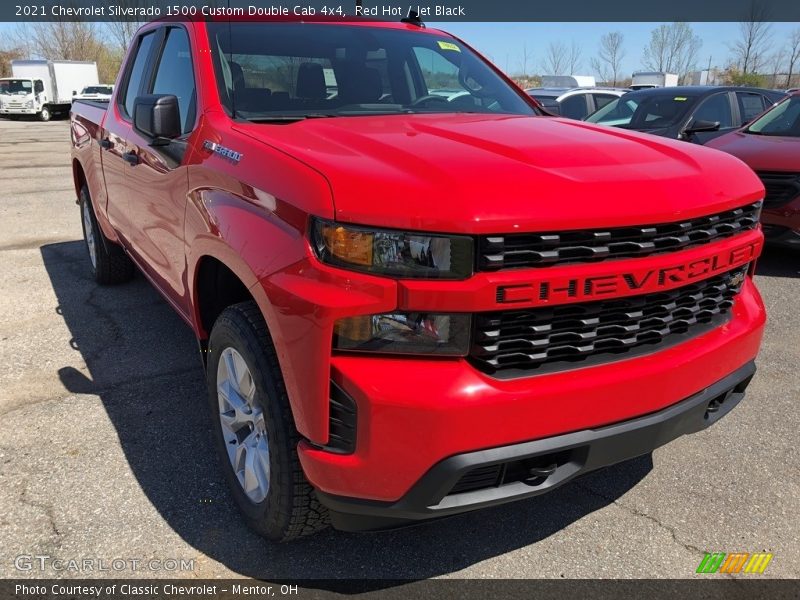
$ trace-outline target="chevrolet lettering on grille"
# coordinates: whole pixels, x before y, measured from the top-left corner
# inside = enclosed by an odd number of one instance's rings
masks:
[[[498,304],[531,303],[546,303],[579,299],[590,300],[627,293],[643,293],[675,288],[745,264],[758,255],[760,242],[754,241],[711,256],[661,268],[646,268],[610,275],[587,276],[576,278],[557,278],[526,284],[498,285],[496,298]]]

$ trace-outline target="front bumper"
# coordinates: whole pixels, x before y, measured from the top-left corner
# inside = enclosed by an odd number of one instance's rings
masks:
[[[438,462],[405,494],[396,502],[380,502],[344,497],[318,491],[319,500],[330,509],[333,525],[339,529],[352,531],[384,528],[412,523],[419,520],[446,516],[538,495],[549,491],[585,473],[645,454],[685,434],[697,432],[715,423],[727,414],[742,400],[746,388],[755,373],[755,363],[749,362],[721,380],[680,402],[655,413],[604,427],[582,430],[534,441],[455,455]]]
[[[391,503],[400,500],[436,464],[449,457],[488,448],[501,447],[619,423],[661,411],[718,382],[757,357],[766,318],[763,303],[750,277],[736,299],[728,322],[704,334],[650,354],[589,367],[512,379],[496,379],[476,369],[465,359],[435,359],[358,355],[333,355],[330,360],[330,377],[354,402],[357,408],[356,447],[354,454],[334,454],[308,442],[300,442],[298,452],[306,476],[316,489],[331,496],[344,496]]]

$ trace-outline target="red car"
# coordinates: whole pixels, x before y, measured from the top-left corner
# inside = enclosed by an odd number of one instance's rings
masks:
[[[768,242],[793,248],[800,249],[800,92],[795,92],[746,126],[737,131],[710,141],[707,145],[734,155],[749,165],[761,179],[766,189],[762,219],[764,233]]]
[[[588,471],[637,456],[716,422],[738,405],[752,376],[765,322],[764,306],[750,275],[764,240],[758,224],[764,187],[750,169],[724,153],[657,137],[543,115],[533,100],[460,39],[409,22],[150,22],[136,34],[109,104],[77,101],[71,118],[72,164],[91,270],[100,284],[126,281],[136,265],[194,330],[206,369],[210,412],[220,461],[239,507],[256,530],[281,541],[312,532],[330,522],[342,529],[369,529],[414,522],[542,494]]]

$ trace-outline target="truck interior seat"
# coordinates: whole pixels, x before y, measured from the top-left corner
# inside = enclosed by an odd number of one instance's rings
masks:
[[[341,63],[336,70],[336,75],[338,86],[338,98],[344,104],[365,104],[378,102],[382,96],[382,81],[379,71],[359,63]]]
[[[322,64],[311,62],[305,62],[300,64],[297,77],[296,88],[296,97],[307,100],[320,100],[325,99],[327,95],[327,91]]]

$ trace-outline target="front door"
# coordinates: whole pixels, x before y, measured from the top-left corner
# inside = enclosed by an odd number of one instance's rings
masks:
[[[187,284],[184,231],[184,222],[188,190],[188,172],[183,160],[196,119],[196,89],[190,41],[187,31],[182,25],[166,27],[155,56],[150,84],[141,90],[143,94],[175,95],[178,99],[182,128],[182,136],[165,145],[152,145],[152,141],[132,128],[127,140],[127,149],[135,158],[135,163],[125,171],[129,213],[132,224],[131,246],[147,273],[178,309],[188,316],[189,304]]]

